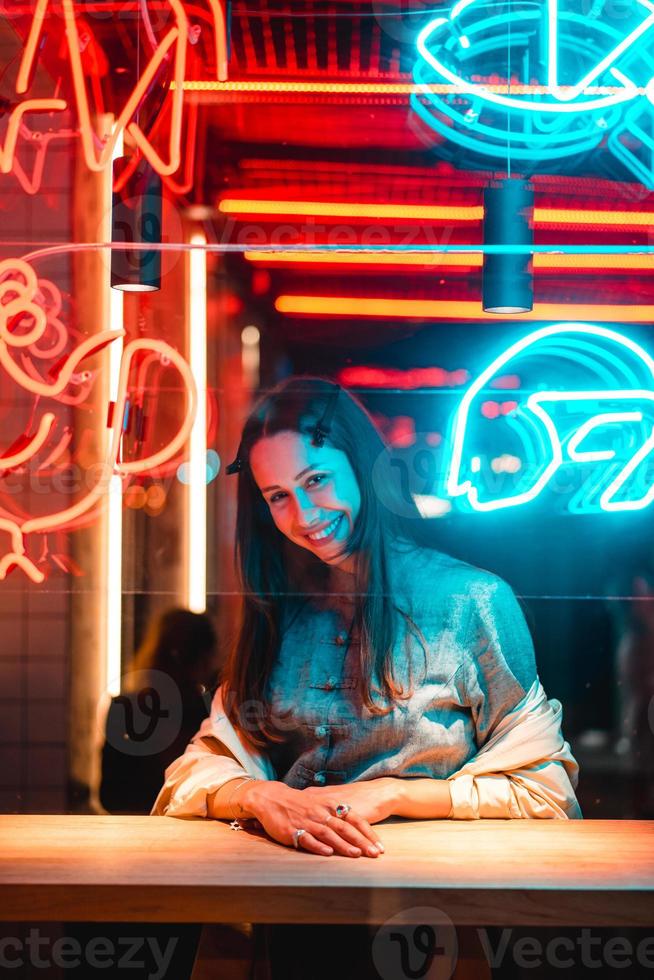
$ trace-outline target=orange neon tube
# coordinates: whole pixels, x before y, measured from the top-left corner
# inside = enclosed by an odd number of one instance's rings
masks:
[[[24,102],[14,108],[10,114],[4,145],[0,146],[0,172],[5,173],[10,173],[12,169],[19,132],[23,116],[29,111],[47,112],[64,110],[68,107],[66,101],[59,99],[32,99]]]
[[[349,95],[402,95],[409,96],[415,93],[431,93],[445,95],[460,95],[460,88],[452,84],[441,83],[429,84],[407,83],[337,82],[272,80],[268,79],[222,82],[208,79],[206,80],[184,80],[183,85],[184,90],[190,92],[263,93],[330,94]],[[505,84],[485,84],[485,90],[499,94],[527,95],[550,94],[550,89],[543,85],[511,84],[510,88]],[[585,90],[587,94],[600,95],[609,95],[620,93],[622,89],[616,86],[590,86]],[[646,95],[646,89],[642,87],[633,89],[639,94]],[[574,91],[571,86],[562,86],[561,91]]]
[[[483,219],[483,205],[397,205],[365,203],[331,202],[225,198],[219,202],[218,208],[222,213],[244,215],[307,216],[342,218],[366,218],[371,220],[406,219],[428,221],[478,222]],[[654,228],[654,212],[564,209],[558,208],[536,207],[534,211],[534,223],[538,225],[561,224],[604,227],[608,226]]]
[[[450,300],[394,299],[370,297],[347,297],[292,295],[280,295],[275,302],[275,308],[282,313],[297,315],[361,317],[439,319],[458,320],[502,320],[501,316],[484,312],[479,301]],[[530,313],[512,314],[505,319],[515,320],[589,320],[601,322],[654,322],[654,305],[607,305],[536,303]]]
[[[479,253],[443,253],[417,252],[377,253],[329,251],[291,251],[269,252],[252,250],[244,252],[244,257],[251,262],[278,264],[300,264],[390,266],[441,267],[483,267],[483,255]],[[580,255],[537,253],[533,256],[534,269],[553,269],[573,272],[583,269],[654,270],[654,254]]]
[[[363,218],[382,220],[387,219],[408,219],[432,221],[446,221],[477,222],[483,219],[483,207],[458,205],[454,206],[440,205],[394,205],[375,203],[343,203],[335,202],[234,199],[227,198],[222,200],[219,205],[220,212],[229,214],[286,215]]]
[[[46,413],[41,417],[36,434],[30,439],[28,443],[22,450],[7,456],[0,456],[0,470],[13,468],[27,461],[37,454],[48,439],[55,420],[54,414],[50,413]]]

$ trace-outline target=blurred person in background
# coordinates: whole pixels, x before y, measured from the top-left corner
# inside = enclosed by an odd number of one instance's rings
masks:
[[[217,681],[215,629],[207,615],[195,613],[183,608],[172,608],[156,616],[150,624],[143,642],[136,652],[129,672],[124,675],[122,694],[112,698],[106,716],[99,798],[103,808],[112,813],[148,814],[161,787],[166,769],[183,751],[208,714],[213,690]]]

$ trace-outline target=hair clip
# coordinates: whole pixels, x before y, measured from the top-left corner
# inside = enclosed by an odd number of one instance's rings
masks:
[[[313,431],[312,444],[318,447],[323,447],[325,436],[329,433],[329,428],[324,428],[319,421],[315,426]]]
[[[243,460],[238,456],[229,464],[228,464],[225,470],[226,475],[230,475],[237,472],[241,471],[243,467]]]

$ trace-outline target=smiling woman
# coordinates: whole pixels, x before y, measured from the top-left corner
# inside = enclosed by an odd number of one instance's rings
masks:
[[[322,561],[352,570],[353,562],[347,551],[346,545],[360,511],[361,498],[356,477],[345,452],[329,446],[313,447],[308,436],[292,431],[283,431],[260,439],[251,450],[250,459],[253,476],[269,506],[272,518],[279,531],[296,544],[319,555]],[[268,481],[281,478],[282,485]]]
[[[511,588],[496,576],[442,554],[425,539],[425,521],[404,500],[399,508],[390,479],[377,479],[379,461],[391,453],[364,406],[346,390],[323,378],[295,375],[258,400],[245,424],[237,455],[227,472],[239,472],[236,556],[243,588],[241,626],[209,715],[185,752],[169,769],[152,814],[232,819],[235,830],[253,820],[277,843],[324,856],[379,858],[385,851],[374,825],[389,817],[475,819],[482,817],[568,819],[582,816],[574,793],[579,769],[561,732],[561,704],[548,700],[538,678],[532,642],[523,614]],[[358,963],[356,977],[376,976],[367,958],[368,936],[351,934],[320,941],[336,951],[313,969],[312,978],[347,974],[344,956]],[[295,977],[313,940],[297,925],[291,944],[269,935],[275,977]]]

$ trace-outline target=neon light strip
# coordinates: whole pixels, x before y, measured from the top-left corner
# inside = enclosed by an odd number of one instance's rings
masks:
[[[187,550],[188,559],[187,574],[188,591],[187,604],[191,611],[199,613],[206,611],[207,509],[206,451],[207,416],[206,409],[207,361],[206,254],[200,250],[192,250],[189,256],[189,358],[191,371],[198,389],[198,406],[190,437],[189,485],[188,489]],[[206,244],[206,237],[201,232],[191,236],[191,244]]]
[[[122,479],[110,468],[101,482],[106,484],[107,499],[105,529],[106,535],[103,552],[105,559],[105,612],[104,649],[105,689],[112,697],[121,694],[122,658],[122,566],[123,548]],[[120,290],[108,288],[108,310],[110,331],[116,338],[109,348],[108,383],[107,392],[109,401],[113,403],[114,416],[118,409],[120,369],[124,346],[124,293]],[[124,134],[114,123],[112,162],[124,153]],[[106,172],[102,181],[106,208],[111,200],[113,167]],[[110,239],[109,212],[105,210],[105,233]],[[111,433],[105,435],[106,443],[111,450]],[[109,284],[108,276],[105,280],[105,289]],[[101,485],[96,490],[102,491]]]
[[[386,253],[399,255],[408,252],[417,254],[468,255],[480,254],[575,255],[590,256],[654,255],[654,244],[624,245],[613,244],[599,245],[553,243],[544,245],[487,245],[481,244],[421,245],[361,245],[333,246],[300,244],[296,247],[287,246],[284,251],[302,253],[327,252],[378,255]],[[49,256],[107,249],[126,248],[124,243],[99,242],[73,243],[67,242],[54,244],[35,249],[24,255],[22,261],[35,261]],[[184,243],[151,243],[129,242],[129,250],[185,251],[200,247]],[[240,254],[253,250],[245,243],[229,243],[213,244],[209,243],[201,250],[218,254]],[[259,251],[273,254],[280,250],[277,245],[263,245],[258,247]],[[31,245],[30,241],[11,244]]]
[[[401,218],[405,219],[459,221],[477,222],[482,220],[484,211],[482,206],[451,206],[393,205],[373,203],[348,203],[328,202],[224,199],[219,204],[219,212],[230,214],[311,215],[329,217],[344,217],[378,219]]]
[[[588,211],[550,208],[536,208],[534,210],[534,220],[536,224],[559,224],[613,226],[653,228],[654,224],[654,212],[615,211],[601,210]]]
[[[123,549],[122,478],[118,473],[112,473],[107,482],[106,555],[106,628],[105,632],[106,654],[106,689],[112,697],[120,694],[120,680],[122,672],[122,559]],[[113,332],[120,332],[120,337],[109,346],[109,399],[114,405],[114,416],[119,410],[119,387],[120,371],[123,349],[124,295],[121,290],[109,289],[110,326]]]
[[[276,93],[362,95],[410,95],[425,92],[443,95],[460,94],[461,86],[452,84],[436,84],[345,82],[341,83],[313,81],[300,82],[288,81],[274,81],[263,79],[258,81],[241,81],[219,82],[211,80],[186,80],[182,83],[184,92],[241,93]],[[511,84],[510,90],[507,84],[484,85],[484,91],[499,94],[527,95],[550,94],[549,86]],[[625,91],[621,86],[590,86],[587,90],[587,94],[614,95]],[[633,92],[646,95],[646,88],[636,88]],[[175,87],[177,83],[173,81],[171,88]],[[567,92],[564,86],[560,91]]]
[[[305,216],[365,218],[376,220],[392,219],[407,220],[470,222],[480,222],[484,215],[483,206],[450,206],[394,205],[371,203],[356,203],[243,199],[225,198],[218,205],[219,211],[226,214],[291,216],[296,215]],[[640,212],[597,210],[582,211],[573,209],[549,208],[535,207],[534,212],[534,224],[539,225],[559,224],[606,227],[610,226],[654,228],[654,212]]]
[[[437,267],[441,266],[458,267],[483,267],[483,255],[476,253],[465,254],[417,253],[385,253],[375,254],[340,252],[306,252],[288,251],[276,252],[246,251],[243,256],[250,262],[289,264],[302,263],[314,264],[410,266]],[[654,270],[654,255],[605,255],[600,262],[595,255],[559,255],[535,254],[533,264],[535,269],[555,269],[573,272],[582,269],[609,269]]]
[[[392,299],[377,297],[353,297],[290,295],[277,296],[275,307],[280,313],[295,315],[398,318],[466,320],[499,320],[498,314],[485,313],[478,301],[447,301],[416,299]],[[533,310],[527,313],[511,314],[510,320],[541,320],[566,319],[570,321],[591,319],[603,322],[654,322],[654,305],[604,305],[536,303]]]

